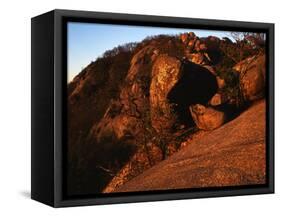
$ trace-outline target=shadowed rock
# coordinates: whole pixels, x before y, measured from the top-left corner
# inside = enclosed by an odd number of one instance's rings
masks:
[[[174,110],[177,114],[182,123],[186,124],[188,126],[192,126],[193,120],[189,111],[188,110],[189,106],[195,104],[207,104],[207,103],[217,91],[218,87],[217,81],[215,76],[206,68],[188,61],[182,64],[182,73],[180,78],[170,91],[168,95],[169,102],[174,105]]]

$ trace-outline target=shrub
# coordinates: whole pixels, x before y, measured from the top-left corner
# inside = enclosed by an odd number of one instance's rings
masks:
[[[223,93],[230,101],[235,102],[236,106],[239,107],[242,103],[243,100],[241,94],[240,88],[239,73],[234,70],[230,69],[223,71],[217,71],[219,77],[223,79],[225,79],[224,80],[226,84],[221,90]]]

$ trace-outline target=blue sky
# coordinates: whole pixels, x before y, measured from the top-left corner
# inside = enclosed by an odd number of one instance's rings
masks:
[[[67,26],[68,36],[67,40],[68,52],[68,59],[67,63],[68,73],[68,83],[85,67],[92,61],[95,61],[95,59],[103,54],[107,50],[111,49],[116,46],[131,42],[139,42],[148,36],[163,34],[176,35],[180,34],[180,33],[193,31],[198,37],[203,37],[211,35],[216,36],[221,38],[225,36],[229,37],[229,32],[208,30],[201,30],[177,28],[149,27],[137,26],[133,26],[105,24],[85,23],[73,22],[69,22]]]

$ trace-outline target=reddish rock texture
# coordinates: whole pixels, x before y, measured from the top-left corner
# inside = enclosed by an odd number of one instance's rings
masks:
[[[246,107],[233,107],[237,102],[238,85],[240,85],[244,97],[248,105],[263,97],[265,68],[264,57],[247,51],[247,58],[235,66],[236,62],[228,54],[237,54],[239,47],[229,40],[213,37],[200,38],[191,32],[178,36],[160,36],[150,37],[139,43],[128,44],[106,52],[102,57],[91,63],[76,76],[68,85],[68,183],[68,191],[71,195],[118,191],[119,189],[138,190],[145,187],[149,189],[168,188],[188,187],[221,185],[251,183],[257,183],[265,178],[262,173],[263,144],[251,143],[254,138],[251,133],[263,130],[261,121],[253,122],[253,132],[244,134],[249,128],[246,116],[248,115],[250,120],[253,115],[249,110],[230,123],[224,124],[233,118],[229,113],[237,114]],[[240,72],[238,81],[228,72],[234,69]],[[143,176],[148,177],[143,184],[129,184],[141,182],[136,180]],[[257,114],[263,115],[264,107],[260,105]],[[169,180],[168,174],[174,174],[174,180]],[[241,171],[238,161],[244,163]],[[226,152],[230,156],[226,163]],[[253,168],[246,173],[246,167]],[[171,187],[164,185],[171,181]],[[218,167],[225,163],[225,168]],[[200,128],[207,131],[198,131]]]
[[[250,57],[234,66],[234,69],[238,71],[239,72],[240,82],[242,92],[243,96],[246,101],[253,101],[261,98],[264,96],[265,82],[266,77],[265,76],[265,69],[266,71],[265,62],[265,55],[259,55],[251,57]]]
[[[161,55],[163,56],[158,57],[152,68],[152,77],[150,87],[150,109],[152,126],[157,130],[166,129],[170,129],[173,125],[175,121],[171,112],[171,108],[170,103],[168,99],[168,95],[171,90],[176,84],[179,80],[182,74],[181,67],[181,63],[178,59],[165,55]]]
[[[265,131],[265,101],[259,101],[254,105],[234,120],[213,131],[206,134],[201,137],[194,140],[186,147],[179,152],[123,185],[115,190],[115,192],[139,191],[191,188],[221,186],[231,186],[257,184],[264,184],[266,180]]]
[[[194,105],[193,105],[189,108],[194,121],[199,129],[206,130],[213,130],[219,127],[224,124],[226,120],[226,116],[224,112],[220,111],[217,110],[211,107],[206,107],[202,105],[198,104]]]

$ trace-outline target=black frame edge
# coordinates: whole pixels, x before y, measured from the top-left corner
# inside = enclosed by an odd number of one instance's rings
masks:
[[[269,121],[268,125],[269,127],[267,135],[268,137],[268,142],[269,152],[267,156],[269,157],[268,162],[270,166],[269,169],[269,192],[271,193],[275,193],[275,152],[274,148],[275,140],[275,118],[274,120],[275,113],[275,109],[274,111],[275,105],[274,106],[275,98],[275,94],[274,96],[275,88],[275,81],[274,77],[275,65],[275,51],[274,47],[275,43],[275,25],[273,24],[268,24],[269,41],[268,44],[268,73],[269,77],[268,82],[268,89],[269,93],[268,100],[269,100],[268,107],[268,121]]]
[[[94,12],[76,11],[66,10],[54,10],[54,39],[54,59],[55,63],[54,82],[54,106],[55,110],[54,117],[54,139],[55,143],[54,150],[54,202],[53,207],[60,207],[106,204],[138,202],[167,200],[201,198],[211,197],[232,196],[274,193],[274,24],[270,23],[259,23],[235,21],[213,20],[171,17],[153,16],[141,15]],[[268,59],[269,81],[269,118],[270,122],[269,127],[269,157],[268,162],[270,163],[269,174],[269,185],[264,187],[248,189],[228,190],[212,191],[204,192],[204,190],[196,192],[190,192],[163,194],[141,195],[108,197],[104,198],[72,199],[64,199],[62,193],[62,174],[63,170],[62,159],[62,145],[63,139],[61,133],[63,124],[62,119],[63,79],[62,75],[63,65],[62,56],[63,52],[62,48],[64,43],[62,35],[63,17],[70,17],[88,19],[105,19],[111,21],[117,19],[126,22],[142,22],[170,24],[177,22],[184,24],[188,23],[192,25],[209,26],[212,28],[218,27],[237,28],[245,28],[262,29],[269,32],[269,55]]]
[[[206,29],[210,29],[214,28],[218,30],[221,28],[226,29],[224,28],[239,29],[247,28],[256,29],[254,28],[261,29],[268,29],[269,26],[274,26],[274,23],[257,22],[230,20],[207,19],[199,18],[178,17],[170,16],[148,15],[135,14],[119,13],[106,12],[86,11],[74,10],[58,9],[54,10],[58,17],[69,17],[83,19],[91,18],[100,19],[105,19],[110,21],[119,20],[117,21],[132,22],[130,21],[145,23],[145,22],[161,24],[174,24],[176,23],[181,24],[185,24],[194,25],[198,28],[207,27]]]
[[[31,19],[31,198],[38,201],[51,206],[54,206],[54,193],[53,189],[54,183],[54,151],[53,134],[54,130],[53,111],[53,99],[54,97],[53,84],[54,48],[54,11],[49,12]]]

